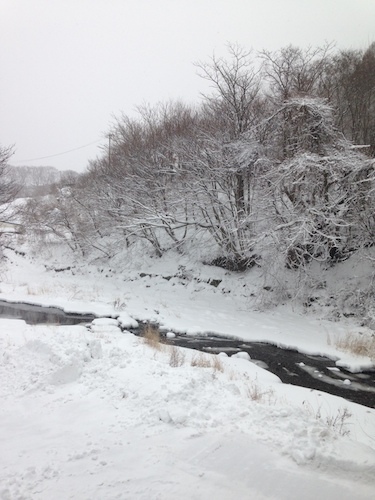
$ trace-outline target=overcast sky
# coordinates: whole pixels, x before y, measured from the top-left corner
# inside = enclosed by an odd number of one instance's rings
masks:
[[[14,165],[48,165],[63,169],[84,170],[89,160],[100,154],[100,146],[106,143],[105,135],[115,115],[122,112],[132,114],[137,105],[177,99],[193,103],[198,101],[207,84],[197,76],[193,62],[208,60],[211,54],[224,55],[227,42],[237,43],[246,48],[276,50],[289,44],[305,47],[310,45],[315,46],[334,41],[338,48],[365,48],[375,40],[375,0],[0,0],[0,146],[15,145],[16,152],[10,163]],[[82,148],[69,153],[59,154],[77,148]]]

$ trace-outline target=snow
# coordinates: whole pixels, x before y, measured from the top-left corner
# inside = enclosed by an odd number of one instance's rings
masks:
[[[127,313],[125,312],[121,312],[117,319],[122,328],[129,329],[133,328],[137,328],[139,326],[138,322]]]
[[[19,302],[33,303],[45,306],[57,306],[68,312],[89,313],[118,319],[124,328],[137,328],[137,320],[157,323],[163,330],[178,333],[223,335],[250,341],[264,341],[312,355],[326,355],[336,360],[336,364],[351,371],[369,370],[375,366],[372,360],[363,356],[354,356],[335,347],[334,341],[352,332],[368,331],[351,320],[336,322],[329,321],[317,315],[304,314],[288,305],[265,311],[255,310],[247,294],[242,293],[244,288],[249,289],[255,276],[233,276],[221,269],[204,266],[181,270],[177,258],[150,260],[136,256],[141,261],[133,260],[129,263],[130,268],[116,274],[105,269],[86,265],[70,271],[55,273],[50,267],[11,253],[7,271],[3,271],[0,289],[0,299]],[[222,288],[216,288],[208,283],[209,279],[222,279]],[[162,277],[175,275],[185,277],[166,280]],[[145,270],[144,274],[133,269],[142,266]],[[342,266],[338,272],[344,274]]]
[[[204,499],[212,497],[219,500],[246,499],[373,499],[375,484],[375,410],[321,392],[284,384],[274,375],[243,356],[201,354],[203,363],[192,350],[167,346],[155,350],[138,337],[119,328],[134,328],[139,320],[157,321],[170,334],[177,331],[224,334],[247,340],[266,340],[314,354],[327,354],[356,369],[367,361],[340,351],[328,340],[347,333],[357,326],[351,321],[334,323],[284,307],[269,312],[255,312],[222,269],[210,277],[224,279],[224,287],[232,286],[233,293],[227,294],[207,283],[160,278],[173,273],[160,260],[145,270],[151,277],[141,278],[133,271],[116,276],[100,277],[100,290],[97,286],[99,271],[89,267],[74,273],[56,273],[27,258],[8,252],[9,260],[2,273],[1,298],[62,307],[66,310],[106,315],[88,325],[67,326],[47,325],[31,326],[20,320],[0,319],[0,444],[0,499],[172,499]]]
[[[242,359],[249,360],[251,359],[249,354],[246,352],[239,352],[237,353],[232,355],[232,358],[238,358]]]

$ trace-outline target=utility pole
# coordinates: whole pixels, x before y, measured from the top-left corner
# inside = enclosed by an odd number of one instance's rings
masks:
[[[113,138],[113,134],[109,133],[108,136],[108,162],[110,168],[111,166],[111,139]]]

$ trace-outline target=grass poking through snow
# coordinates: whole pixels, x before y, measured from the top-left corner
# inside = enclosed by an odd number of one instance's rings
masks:
[[[171,346],[170,349],[169,365],[172,367],[179,367],[183,365],[185,360],[185,355],[182,351],[182,350],[174,346]]]
[[[164,344],[162,344],[161,339],[160,333],[158,328],[150,324],[147,324],[144,330],[142,335],[144,343],[148,346],[155,350],[160,351],[164,348]]]
[[[359,356],[366,356],[375,361],[375,334],[349,333],[343,337],[337,338],[335,342],[336,347],[341,350],[346,351]]]

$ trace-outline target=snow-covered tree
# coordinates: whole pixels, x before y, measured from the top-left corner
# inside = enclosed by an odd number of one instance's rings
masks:
[[[0,203],[3,207],[3,210],[6,209],[6,205],[13,200],[17,191],[17,187],[15,183],[9,174],[9,166],[8,162],[11,157],[14,153],[13,147],[0,147]],[[1,216],[1,210],[0,212],[0,218]]]
[[[274,190],[274,207],[277,221],[275,229],[279,234],[277,239],[286,255],[288,264],[292,267],[298,267],[313,259],[324,261],[346,255],[351,250],[358,248],[359,242],[364,243],[363,238],[358,230],[358,218],[362,216],[363,210],[358,211],[359,204],[371,205],[370,195],[373,170],[369,164],[368,158],[356,151],[349,142],[341,138],[333,126],[333,110],[319,99],[304,98],[289,100],[283,107],[282,117],[288,116],[288,121],[280,120],[283,149],[279,164],[270,172],[269,178]]]

